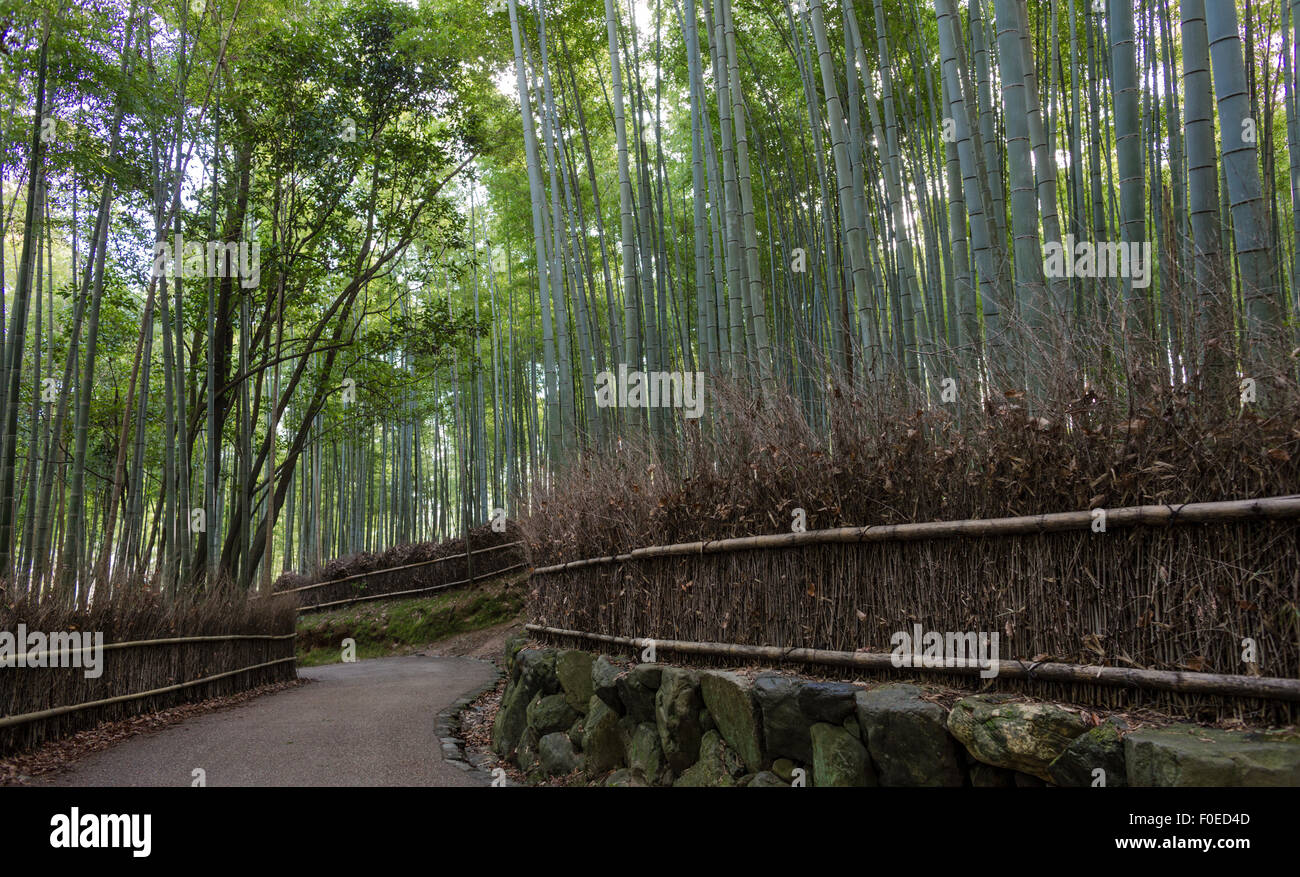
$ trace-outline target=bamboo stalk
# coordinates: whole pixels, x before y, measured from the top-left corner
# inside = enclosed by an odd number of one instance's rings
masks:
[[[1051,682],[1077,682],[1166,691],[1199,695],[1219,695],[1300,701],[1300,679],[1153,670],[1014,660],[1001,660],[997,662],[998,678]],[[525,624],[526,631],[554,636],[565,636],[640,648],[653,643],[656,650],[700,655],[851,667],[872,670],[897,669],[890,653],[850,652],[813,649],[621,637]],[[915,668],[927,672],[973,674],[992,667],[973,661],[952,659],[955,665],[926,666]]]
[[[291,661],[297,661],[296,655],[259,664],[161,688],[83,703],[53,708],[35,712],[0,718],[0,728],[4,728],[87,709],[171,692],[235,675],[241,673],[256,670]]]
[[[527,563],[520,563],[501,569],[481,574],[472,578],[452,582],[430,587],[356,597],[298,608],[300,613],[334,606],[395,597],[441,590],[461,585],[470,584],[475,581],[495,577],[514,570],[525,567]]]
[[[1093,509],[1033,516],[836,528],[795,533],[773,534],[638,548],[628,553],[573,561],[534,569],[532,576],[551,574],[587,566],[659,557],[722,553],[749,550],[822,544],[927,540],[960,537],[1006,536],[1088,529],[1093,525]],[[1300,494],[1280,497],[1174,505],[1144,505],[1105,510],[1106,529],[1139,525],[1162,526],[1185,523],[1217,523],[1246,520],[1300,517]]]
[[[149,645],[166,644],[178,644],[202,642],[248,640],[280,640],[296,638],[296,633],[280,635],[240,635],[196,636],[110,643],[99,647],[104,651]],[[38,657],[42,659],[53,654],[58,655],[71,655],[94,651],[94,646],[80,649],[47,651],[38,653]],[[22,664],[12,663],[17,661],[17,656],[0,661],[0,668],[12,668],[22,666],[29,666],[26,662]],[[24,653],[24,657],[29,657],[31,653]]]

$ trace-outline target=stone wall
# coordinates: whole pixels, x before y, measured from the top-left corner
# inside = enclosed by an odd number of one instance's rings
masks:
[[[1185,724],[1133,730],[1116,717],[1095,725],[1088,714],[1057,705],[997,694],[962,697],[947,709],[933,691],[911,684],[859,684],[810,680],[769,672],[756,675],[648,663],[636,664],[580,650],[525,648],[518,638],[507,645],[508,684],[493,727],[492,748],[534,779],[570,774],[616,786],[1126,786],[1300,786],[1300,731],[1226,731]]]

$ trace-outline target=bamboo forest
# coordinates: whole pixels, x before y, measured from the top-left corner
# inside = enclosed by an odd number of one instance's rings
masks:
[[[222,583],[264,592],[284,573],[308,575],[333,558],[455,538],[496,519],[527,521],[535,553],[555,561],[681,540],[786,532],[796,505],[819,527],[1066,511],[1116,499],[1233,500],[1294,489],[1300,338],[1299,3],[1277,0],[573,0],[5,0],[0,22],[0,127],[3,365],[0,387],[0,577],[7,597],[81,605],[140,587],[170,599]],[[1226,454],[1248,432],[1259,445],[1245,459]]]

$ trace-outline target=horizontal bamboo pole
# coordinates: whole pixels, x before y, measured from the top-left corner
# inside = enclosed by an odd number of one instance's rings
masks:
[[[366,572],[305,586],[273,592],[272,596],[299,592],[323,587],[356,579],[363,578],[430,565],[452,560],[464,558],[465,554],[458,553],[435,559]],[[470,551],[470,555],[484,554],[505,548],[524,545],[522,540]]]
[[[0,717],[0,729],[78,711],[171,692],[232,676],[238,674],[297,660],[296,656],[291,656],[174,685],[142,692],[60,707],[13,716]]]
[[[511,571],[525,567],[527,563],[520,563],[502,569],[491,571],[466,579],[424,588],[382,593],[349,598],[341,600],[307,606],[298,608],[300,613],[336,606],[374,600],[396,597],[442,590],[498,576]]]
[[[1092,527],[1094,509],[1031,516],[837,528],[793,533],[773,534],[638,548],[628,553],[579,560],[533,569],[532,576],[552,574],[583,567],[651,558],[722,553],[749,550],[823,544],[927,540],[960,537],[1009,536],[1088,529]],[[1249,520],[1300,517],[1300,494],[1279,497],[1217,502],[1133,506],[1105,510],[1105,529],[1136,526],[1163,526],[1185,523],[1221,523]]]
[[[233,635],[195,636],[109,643],[102,646],[103,651],[151,645],[223,641],[272,640],[294,639],[296,633],[281,635]],[[82,654],[95,651],[95,646],[79,649],[37,652],[37,657],[41,659],[53,655],[63,655]],[[9,662],[17,660],[17,656],[0,661],[0,668],[12,668],[20,666],[27,666]],[[31,661],[29,653],[24,661]]]
[[[1277,700],[1300,701],[1300,679],[1152,670],[1045,662],[1040,663],[1008,660],[997,662],[999,678],[1052,682],[1083,683],[1168,691],[1184,694],[1253,697]],[[526,624],[525,629],[531,632],[641,648],[653,643],[656,650],[700,655],[851,667],[872,670],[896,669],[890,653],[851,652],[812,649],[621,637]],[[954,666],[916,667],[918,671],[944,673],[977,673],[986,668],[974,661],[962,660]]]

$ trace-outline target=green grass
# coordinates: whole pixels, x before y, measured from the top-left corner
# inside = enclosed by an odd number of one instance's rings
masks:
[[[297,629],[298,666],[317,666],[341,661],[342,639],[355,639],[357,660],[403,653],[457,634],[486,628],[517,618],[523,610],[525,591],[523,580],[513,578],[482,583],[470,588],[423,598],[371,602],[299,617]]]

